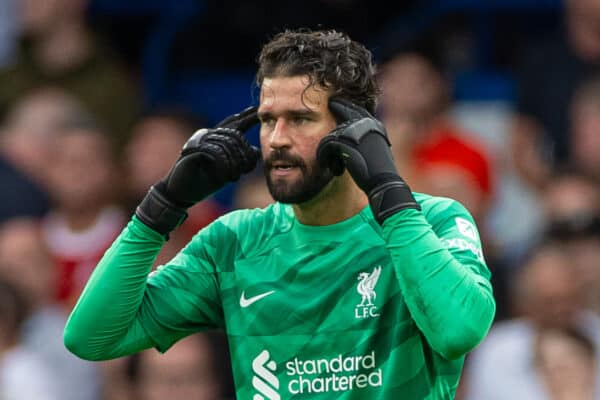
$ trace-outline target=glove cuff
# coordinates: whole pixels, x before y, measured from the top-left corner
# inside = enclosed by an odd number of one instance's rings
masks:
[[[168,238],[169,233],[184,222],[188,215],[186,209],[177,206],[170,201],[153,185],[136,209],[135,214],[139,220],[152,229],[160,233]]]
[[[396,175],[394,179],[381,182],[368,192],[368,196],[371,209],[377,221],[381,225],[390,216],[404,209],[410,208],[414,209],[421,210],[420,206],[414,198],[410,189],[406,183],[400,177]]]

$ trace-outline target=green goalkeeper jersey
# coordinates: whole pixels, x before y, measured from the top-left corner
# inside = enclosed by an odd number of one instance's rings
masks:
[[[171,261],[148,276],[152,262],[164,239],[134,218],[99,264],[70,318],[64,335],[67,346],[80,356],[91,359],[113,358],[153,346],[164,352],[179,339],[194,332],[211,328],[224,328],[229,340],[237,399],[283,399],[453,399],[460,376],[464,355],[484,337],[493,319],[494,302],[477,230],[469,213],[454,200],[414,194],[423,210],[404,210],[387,219],[381,228],[368,207],[346,221],[326,226],[309,226],[298,223],[291,206],[276,203],[262,210],[232,211],[203,230]]]

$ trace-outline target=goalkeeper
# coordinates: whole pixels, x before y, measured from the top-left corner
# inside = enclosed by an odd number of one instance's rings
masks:
[[[130,222],[99,263],[65,326],[65,345],[77,356],[91,360],[111,359],[154,347],[163,353],[178,340],[197,331],[220,328],[228,334],[237,399],[453,399],[466,353],[484,338],[493,320],[495,305],[477,230],[469,213],[455,201],[412,192],[394,166],[384,126],[374,117],[377,90],[371,54],[364,46],[335,31],[300,31],[281,32],[262,48],[256,80],[260,88],[259,105],[228,118],[213,128],[199,130],[189,139],[169,174],[151,188]],[[150,274],[154,259],[171,232],[186,218],[186,209],[254,168],[261,154],[269,190],[277,202],[264,209],[232,211],[200,231],[174,259]],[[261,153],[246,141],[243,132],[260,123]]]

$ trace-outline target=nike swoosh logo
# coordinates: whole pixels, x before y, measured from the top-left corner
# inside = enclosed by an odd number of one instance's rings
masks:
[[[249,306],[257,301],[270,295],[276,292],[273,290],[248,298],[245,298],[245,295],[244,290],[242,293],[240,297],[240,305],[243,309]]]

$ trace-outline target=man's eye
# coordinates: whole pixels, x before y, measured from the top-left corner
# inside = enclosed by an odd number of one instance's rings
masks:
[[[306,117],[295,117],[294,119],[294,123],[298,125],[301,125],[306,123],[310,121],[310,119]]]
[[[265,117],[260,120],[260,121],[262,125],[266,125],[269,126],[274,124],[275,122],[275,118]]]

